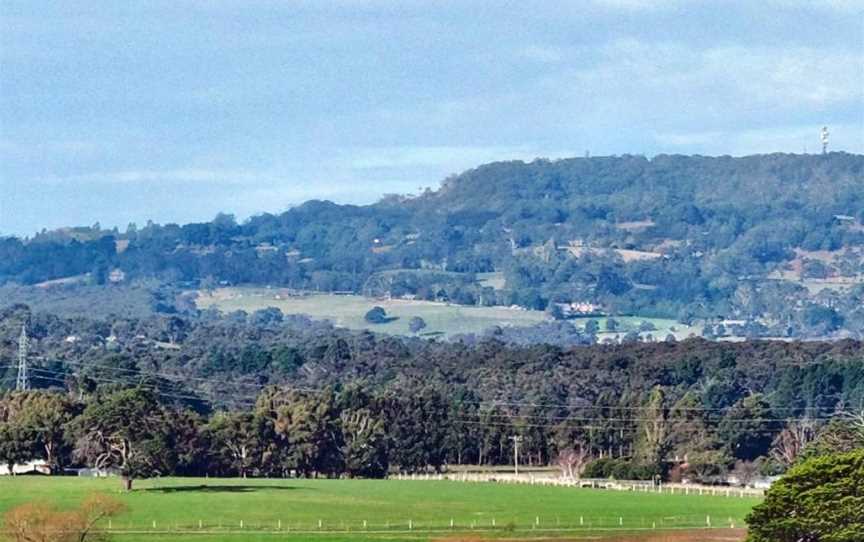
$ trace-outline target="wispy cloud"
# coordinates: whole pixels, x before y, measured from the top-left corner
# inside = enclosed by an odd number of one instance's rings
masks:
[[[54,176],[42,177],[42,181],[55,184],[68,183],[97,183],[120,184],[151,184],[160,183],[183,184],[189,183],[196,184],[243,184],[259,182],[264,178],[260,173],[244,171],[218,170],[190,168],[182,168],[180,169],[152,170],[128,170],[101,172],[95,172],[63,176]]]
[[[631,10],[652,10],[662,8],[668,8],[678,4],[684,3],[688,0],[592,0],[593,3],[607,8]]]
[[[531,45],[519,50],[518,55],[523,58],[535,62],[547,64],[553,64],[561,62],[565,57],[565,53],[564,49],[560,47],[537,45]]]

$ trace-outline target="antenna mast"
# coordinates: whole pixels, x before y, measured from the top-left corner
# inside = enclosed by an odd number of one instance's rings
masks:
[[[822,151],[822,155],[827,154],[827,150],[829,139],[829,132],[827,126],[823,126],[821,133]]]
[[[16,390],[21,391],[25,391],[29,389],[29,383],[27,367],[27,359],[28,355],[29,341],[26,330],[26,325],[22,325],[21,334],[19,338],[18,361],[18,374],[16,384]]]

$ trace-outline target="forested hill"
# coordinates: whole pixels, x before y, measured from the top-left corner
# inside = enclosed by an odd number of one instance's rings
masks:
[[[263,214],[239,224],[227,214],[203,224],[131,226],[124,232],[91,227],[44,232],[28,240],[10,238],[0,241],[0,281],[30,284],[75,276],[100,285],[152,276],[174,284],[211,286],[217,284],[269,284],[299,289],[413,296],[469,304],[520,305],[563,317],[570,303],[584,303],[605,314],[632,314],[708,322],[709,335],[723,335],[731,324],[748,336],[859,336],[864,326],[864,156],[833,152],[827,155],[765,155],[744,157],[658,156],[652,159],[630,156],[492,163],[446,179],[438,190],[412,196],[389,196],[374,205],[356,206],[312,201],[277,215]]]

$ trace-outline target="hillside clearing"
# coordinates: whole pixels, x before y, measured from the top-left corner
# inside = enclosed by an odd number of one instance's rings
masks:
[[[196,303],[202,309],[213,307],[224,312],[240,310],[250,312],[271,307],[277,308],[285,314],[303,314],[313,319],[328,320],[337,326],[356,330],[365,329],[396,335],[411,335],[408,325],[411,318],[417,316],[423,318],[427,325],[420,336],[447,336],[464,333],[481,333],[493,326],[530,326],[550,319],[543,311],[496,306],[488,307],[469,306],[419,300],[375,298],[356,295],[341,295],[310,293],[303,295],[287,295],[281,290],[256,287],[217,288],[211,292],[199,291]],[[600,325],[600,339],[608,337],[620,337],[629,331],[637,331],[644,320],[652,323],[657,330],[649,332],[661,339],[670,333],[681,339],[698,332],[697,328],[683,325],[672,320],[633,316],[613,318],[621,325],[617,333],[606,333],[606,317],[582,317],[572,320],[575,326],[583,326],[587,320],[596,320]],[[370,324],[363,317],[374,306],[381,306],[392,319],[386,323]]]

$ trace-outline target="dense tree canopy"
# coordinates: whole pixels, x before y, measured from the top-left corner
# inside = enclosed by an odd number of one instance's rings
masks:
[[[512,461],[511,435],[523,436],[520,458],[530,464],[547,464],[578,450],[601,463],[591,471],[619,477],[670,477],[718,483],[731,471],[748,476],[780,472],[805,457],[856,448],[864,425],[858,405],[864,404],[864,348],[858,341],[791,343],[763,341],[720,343],[696,339],[674,342],[565,347],[502,342],[498,336],[441,342],[349,331],[295,317],[277,319],[245,314],[155,317],[143,319],[64,319],[13,306],[0,315],[0,383],[8,389],[13,385],[16,342],[22,321],[28,321],[32,336],[31,392],[8,394],[0,403],[0,460],[10,464],[29,458],[44,458],[54,469],[83,464],[117,469],[131,478],[167,473],[254,476],[381,476],[389,470],[420,471],[441,469],[452,463],[506,464]]]

